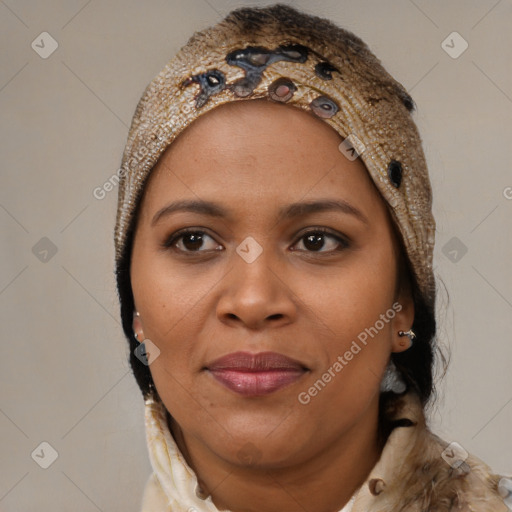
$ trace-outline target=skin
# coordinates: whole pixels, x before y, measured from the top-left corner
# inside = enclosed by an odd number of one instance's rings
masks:
[[[131,280],[137,312],[133,325],[140,341],[148,337],[162,351],[149,367],[158,393],[171,416],[170,429],[187,461],[219,509],[249,512],[307,511],[328,512],[341,509],[366,478],[383,450],[377,436],[379,387],[390,354],[409,348],[397,331],[410,329],[415,315],[410,290],[397,290],[398,247],[387,208],[361,160],[349,161],[337,148],[343,139],[325,121],[295,107],[262,100],[231,102],[202,115],[166,150],[152,172],[144,193],[135,234],[131,267]],[[203,367],[212,360],[239,350],[251,352],[275,351],[302,362],[309,370],[297,382],[264,397],[244,397],[222,386]],[[306,406],[298,401],[298,394],[308,390],[365,329],[373,325],[397,300],[403,308],[380,330]],[[277,220],[278,208],[292,203],[323,199],[345,200],[366,216],[367,224],[354,215],[336,211],[317,212],[286,220]],[[232,214],[223,219],[193,212],[175,212],[151,224],[156,212],[177,199],[213,200]],[[249,264],[235,250],[250,235],[263,249],[258,258]],[[202,244],[185,235],[168,248],[162,247],[170,235],[186,227],[204,232]],[[316,246],[304,236],[320,226],[349,241],[348,247],[327,233]]]

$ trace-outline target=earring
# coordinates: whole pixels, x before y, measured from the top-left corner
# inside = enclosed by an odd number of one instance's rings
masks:
[[[403,393],[407,388],[406,384],[401,377],[400,373],[396,367],[392,359],[390,359],[385,371],[380,387],[380,392],[386,392],[390,391],[394,393],[399,394]]]
[[[416,335],[412,329],[409,330],[404,332],[405,331],[398,331],[398,335],[401,337],[406,336],[409,338],[409,348],[412,346],[413,342],[413,341],[416,337]],[[400,346],[404,346],[404,342],[400,342]]]
[[[407,385],[403,380],[400,373],[396,367],[392,359],[390,359],[382,380],[380,388],[381,392],[391,391],[398,394],[403,393],[407,389]],[[398,331],[398,335],[401,337],[406,336],[409,338],[410,348],[416,335],[411,328],[409,331]],[[403,346],[403,342],[399,343]]]
[[[134,331],[134,336],[139,342],[138,338],[138,335],[136,331]],[[140,317],[140,313],[137,311],[136,310],[135,315],[138,317]]]

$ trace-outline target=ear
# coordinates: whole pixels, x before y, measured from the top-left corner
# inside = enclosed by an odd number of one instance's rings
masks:
[[[410,348],[411,342],[408,336],[400,336],[398,331],[407,331],[411,329],[414,321],[415,311],[413,298],[409,289],[404,289],[399,294],[396,300],[395,310],[397,312],[393,320],[392,341],[392,352],[402,352]]]
[[[137,339],[140,343],[144,340],[144,336],[143,331],[142,324],[139,313],[136,310],[133,315],[133,321],[132,326],[133,330],[137,335]]]

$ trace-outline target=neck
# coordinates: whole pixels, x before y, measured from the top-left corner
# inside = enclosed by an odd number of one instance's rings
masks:
[[[317,512],[331,512],[341,510],[364,482],[381,455],[384,440],[380,439],[378,429],[379,395],[377,394],[365,413],[348,431],[344,432],[326,449],[308,460],[293,466],[276,469],[264,469],[253,467],[230,466],[213,454],[195,439],[188,439],[174,420],[168,415],[169,427],[176,442],[186,461],[196,474],[201,487],[210,495],[216,507],[220,510],[229,510],[233,512],[279,512],[283,510],[298,512],[313,510]]]

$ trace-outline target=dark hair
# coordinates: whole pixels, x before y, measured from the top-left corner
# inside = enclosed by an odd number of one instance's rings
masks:
[[[437,356],[442,364],[441,379],[446,373],[449,360],[449,352],[447,358],[438,344],[436,335],[437,329],[435,310],[435,300],[430,304],[426,302],[420,290],[401,235],[397,225],[393,220],[391,207],[386,203],[394,237],[398,251],[396,255],[397,269],[397,280],[395,292],[404,291],[411,293],[414,306],[414,320],[411,328],[417,336],[410,348],[402,352],[391,354],[391,358],[396,367],[407,386],[406,392],[411,389],[418,395],[424,410],[434,402],[437,397],[437,392],[434,380],[434,372],[436,368]],[[399,395],[389,391],[380,393],[379,404],[379,440],[382,446],[393,428],[401,424],[399,419],[398,423],[389,421],[386,414]]]
[[[130,276],[130,267],[135,228],[137,222],[138,214],[142,201],[139,201],[130,226],[127,232],[125,248],[117,265],[115,273],[116,275],[117,289],[120,305],[120,313],[123,330],[129,344],[129,362],[138,385],[142,392],[144,400],[157,392],[148,366],[143,363],[135,354],[135,350],[140,345],[139,341],[135,338],[133,328],[133,315],[135,310],[135,306]]]

